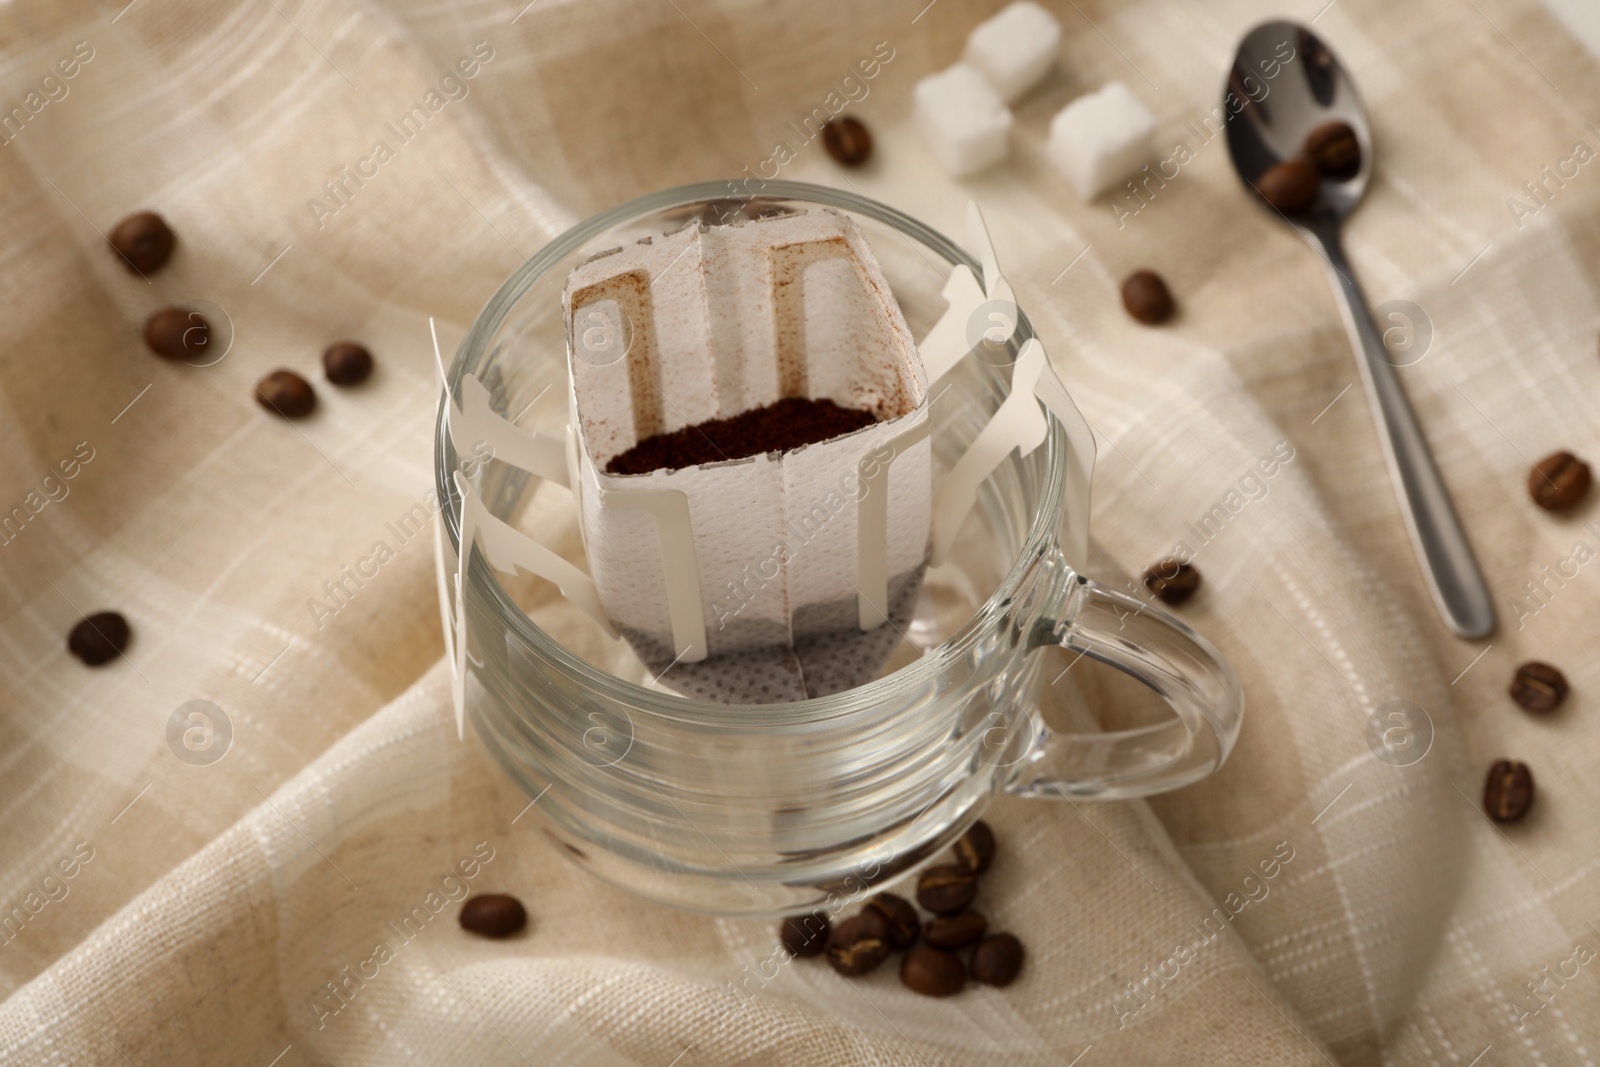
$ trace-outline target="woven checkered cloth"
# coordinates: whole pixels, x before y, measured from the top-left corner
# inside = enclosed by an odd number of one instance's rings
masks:
[[[965,183],[942,178],[908,124],[911,85],[957,57],[965,34],[998,0],[766,3],[749,0],[286,0],[61,2],[0,7],[0,210],[5,236],[0,398],[0,618],[0,1061],[9,1064],[711,1064],[1588,1063],[1600,1046],[1600,819],[1597,526],[1535,510],[1523,487],[1528,464],[1558,447],[1594,457],[1600,190],[1600,70],[1531,0],[1338,0],[1316,19],[1366,93],[1380,163],[1348,244],[1374,303],[1410,301],[1432,342],[1403,376],[1504,617],[1492,644],[1454,640],[1435,616],[1413,557],[1322,268],[1298,238],[1247,201],[1205,120],[1242,31],[1280,8],[1253,0],[1048,1],[1067,30],[1061,70],[1019,106],[1011,161]],[[1149,802],[1078,804],[999,799],[988,811],[1003,848],[982,906],[1030,950],[1019,982],[935,1002],[902,988],[891,968],[852,984],[812,961],[748,982],[774,948],[771,923],[680,915],[605,887],[563,860],[475,738],[456,741],[434,596],[430,446],[438,393],[425,319],[457,338],[511,270],[574,220],[653,188],[774,169],[787,178],[848,185],[957,234],[969,198],[982,205],[1010,279],[1102,444],[1094,504],[1097,576],[1117,584],[1183,542],[1206,577],[1183,615],[1221,647],[1244,679],[1249,713],[1233,759],[1210,780]],[[1125,82],[1159,115],[1163,159],[1187,147],[1177,174],[1134,199],[1082,204],[1045,160],[1047,121],[1069,99],[1113,79]],[[202,301],[232,347],[208,367],[157,360],[139,340],[146,315],[174,301]],[[182,243],[168,268],[143,281],[107,252],[103,233],[143,207],[169,218]],[[842,97],[875,130],[876,161],[846,174],[797,129]],[[1367,724],[1394,699],[1422,708],[1433,737],[1421,761],[1399,768],[1372,757]],[[1527,821],[1499,829],[1479,809],[1486,766],[1504,755],[1530,764],[1540,792]],[[461,891],[513,891],[532,912],[525,937],[487,943],[456,928]],[[123,611],[135,633],[125,659],[91,670],[66,655],[63,637],[82,613]],[[1563,667],[1575,693],[1558,715],[1531,719],[1505,693],[1514,665],[1535,657]],[[1138,327],[1118,307],[1117,282],[1139,266],[1163,272],[1182,305],[1169,327]],[[253,382],[282,365],[318,382],[318,413],[291,426],[252,404]],[[167,734],[175,709],[198,699],[223,709],[232,743],[209,765]],[[377,353],[375,378],[351,391],[322,384],[316,355],[347,336]],[[1088,678],[1108,726],[1134,706],[1115,683]]]

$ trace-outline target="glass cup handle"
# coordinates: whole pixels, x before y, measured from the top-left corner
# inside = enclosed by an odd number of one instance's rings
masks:
[[[1163,610],[1074,574],[1062,619],[1039,634],[1039,647],[1054,644],[1117,668],[1151,688],[1171,705],[1175,718],[1150,726],[1114,732],[1062,733],[1039,725],[1039,735],[1008,783],[1008,792],[1033,797],[1117,799],[1148,795],[1182,787],[1206,777],[1222,765],[1237,738],[1243,715],[1243,693],[1236,676],[1214,647],[1191,628]]]

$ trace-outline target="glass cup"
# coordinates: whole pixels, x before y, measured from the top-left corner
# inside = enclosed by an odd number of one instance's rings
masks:
[[[1238,734],[1244,704],[1235,676],[1210,643],[1164,611],[1083,577],[1092,435],[1064,396],[1049,412],[1046,442],[1025,457],[1014,449],[986,481],[947,558],[927,573],[913,614],[875,680],[835,695],[790,703],[727,706],[679,697],[650,675],[624,642],[613,640],[541,578],[497,573],[477,546],[469,558],[458,617],[455,586],[461,508],[455,473],[463,470],[490,513],[576,561],[582,560],[578,518],[568,490],[484,454],[458,455],[440,412],[435,465],[443,522],[440,562],[445,621],[465,650],[465,711],[492,754],[533,801],[528,814],[581,865],[608,882],[669,905],[721,915],[773,915],[826,907],[886,883],[953,842],[1000,791],[1035,798],[1128,798],[1174,789],[1201,779],[1222,765]],[[849,214],[863,228],[915,336],[921,338],[946,309],[941,293],[954,264],[985,271],[964,249],[905,214],[860,196],[810,184],[768,181],[758,199],[729,199],[729,185],[711,183],[662,191],[601,213],[561,235],[521,267],[490,300],[465,337],[447,376],[455,396],[469,374],[487,386],[493,408],[522,429],[564,435],[568,400],[562,289],[570,268],[592,254],[699,220],[714,222],[788,206],[825,205]],[[974,317],[973,348],[931,391],[934,482],[950,470],[1008,394],[1011,366],[1033,327],[1016,307],[983,306]],[[1079,731],[1052,728],[1041,711],[1043,649],[1057,647],[1111,665],[1155,690],[1174,713],[1157,724],[1102,733],[1081,705],[1067,709]]]

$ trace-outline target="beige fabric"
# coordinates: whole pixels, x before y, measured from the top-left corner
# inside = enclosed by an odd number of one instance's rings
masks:
[[[1600,74],[1529,0],[1339,0],[1316,24],[1354,68],[1374,114],[1381,170],[1348,240],[1373,300],[1409,299],[1428,311],[1436,340],[1405,378],[1506,620],[1487,647],[1449,638],[1426,598],[1392,495],[1321,270],[1299,241],[1243,200],[1220,143],[1196,137],[1239,33],[1277,8],[1250,0],[1051,3],[1066,28],[1064,72],[1019,105],[1013,162],[961,185],[939,177],[906,123],[912,82],[951,61],[993,0],[881,5],[520,0],[263,3],[139,0],[130,6],[65,2],[0,7],[0,107],[13,108],[82,40],[93,55],[0,149],[4,259],[0,508],[21,504],[83,441],[92,457],[0,550],[0,914],[28,916],[0,947],[0,1061],[9,1064],[665,1064],[1288,1063],[1590,1063],[1600,1034],[1595,975],[1550,981],[1541,1013],[1523,983],[1576,968],[1575,943],[1599,950],[1594,565],[1513,617],[1512,600],[1597,530],[1533,510],[1522,488],[1527,463],[1560,446],[1595,457],[1597,170],[1585,165],[1520,229],[1505,203],[1594,132]],[[1183,614],[1220,644],[1244,678],[1250,709],[1234,758],[1213,780],[1146,804],[1061,805],[1001,799],[990,811],[1004,850],[983,907],[1032,952],[1019,984],[938,1003],[909,994],[889,971],[849,985],[819,965],[788,965],[740,1010],[728,990],[771,953],[770,924],[680,916],[599,886],[559,858],[476,741],[455,742],[433,594],[432,544],[388,529],[428,509],[434,385],[425,316],[462,328],[513,266],[575,218],[656,187],[753,171],[879,40],[894,51],[857,110],[878,134],[878,162],[848,176],[807,145],[783,176],[853,184],[957,234],[968,197],[982,204],[1011,279],[1103,445],[1094,507],[1101,576],[1115,580],[1188,541],[1207,583]],[[1111,79],[1125,80],[1160,116],[1162,146],[1188,141],[1195,157],[1132,218],[1078,202],[1043,158],[1046,122],[1067,99]],[[504,944],[463,937],[448,907],[378,964],[372,948],[464,864],[475,889],[513,890],[531,905],[532,933]],[[249,400],[255,378],[280,365],[311,373],[323,344],[351,335],[373,346],[379,372],[360,390],[319,386],[320,412],[296,428],[266,417]],[[138,341],[144,316],[176,298],[205,298],[231,319],[236,342],[223,361],[201,369],[155,360]],[[183,242],[173,264],[145,284],[106,254],[99,232],[141,206],[165,213]],[[1362,738],[1370,712],[1396,697],[1423,705],[1438,734],[1426,759],[1402,770],[1375,761]],[[175,759],[164,737],[173,708],[197,698],[225,708],[236,736],[222,762],[195,767]],[[1532,764],[1540,797],[1529,821],[1501,833],[1475,809],[1486,764],[1505,754]],[[125,662],[88,671],[61,647],[79,611],[116,607],[136,634]],[[1576,691],[1558,716],[1531,720],[1504,695],[1513,665],[1534,655],[1561,665]],[[1163,271],[1184,307],[1170,328],[1135,327],[1116,306],[1115,281],[1138,265]],[[1202,548],[1188,532],[1281,440],[1295,457]],[[493,57],[408,144],[386,132],[482,40]],[[381,541],[397,552],[336,614],[307,607]],[[1214,905],[1250,892],[1229,933],[1170,963]],[[377,966],[336,1015],[313,1006],[328,984]],[[1135,1014],[1125,986],[1148,969],[1178,973]],[[336,213],[321,184],[375,164]],[[385,138],[393,158],[362,164]]]

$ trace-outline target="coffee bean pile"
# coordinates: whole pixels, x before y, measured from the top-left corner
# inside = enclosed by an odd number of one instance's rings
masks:
[[[969,908],[976,896],[979,878],[993,863],[997,844],[988,824],[978,821],[954,844],[954,863],[930,867],[918,878],[916,902],[933,916],[924,921],[911,901],[891,893],[880,893],[868,900],[857,914],[833,926],[825,912],[783,919],[778,928],[779,940],[790,955],[806,958],[822,955],[839,974],[854,978],[874,972],[895,952],[905,952],[900,969],[901,983],[923,996],[946,997],[962,991],[968,979],[997,987],[1009,985],[1021,971],[1025,953],[1019,940],[1009,933],[989,934],[987,918]],[[971,949],[965,962],[959,953]]]

